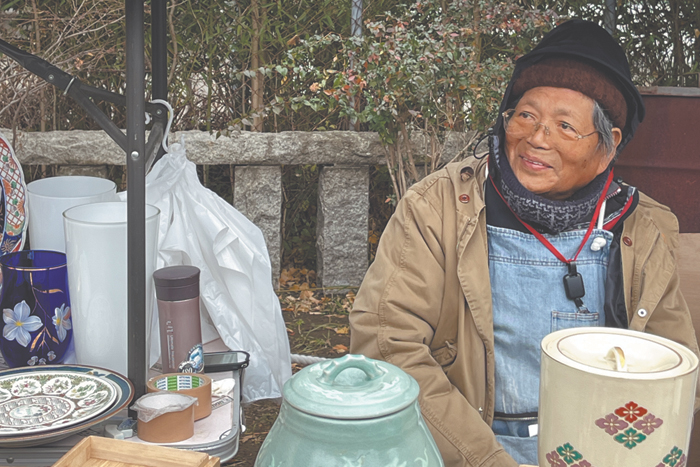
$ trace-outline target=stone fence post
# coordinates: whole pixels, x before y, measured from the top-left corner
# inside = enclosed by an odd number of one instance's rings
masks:
[[[327,292],[343,293],[349,287],[359,286],[368,266],[369,187],[369,166],[355,167],[328,166],[321,169],[318,190],[317,231],[317,273],[322,285]]]
[[[275,289],[279,288],[282,246],[281,241],[282,175],[281,166],[236,166],[233,200],[234,207],[261,229],[266,241],[272,269],[272,279]]]

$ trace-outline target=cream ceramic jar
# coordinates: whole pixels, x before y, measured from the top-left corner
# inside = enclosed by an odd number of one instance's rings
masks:
[[[554,332],[542,340],[539,421],[538,458],[540,467],[592,467],[647,466],[652,467],[685,466],[692,425],[694,401],[698,371],[698,359],[688,348],[667,339],[641,332],[609,328],[575,328]]]

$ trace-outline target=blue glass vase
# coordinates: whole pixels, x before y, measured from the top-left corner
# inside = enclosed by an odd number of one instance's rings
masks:
[[[14,367],[61,363],[68,349],[72,336],[72,326],[66,262],[66,255],[61,252],[37,250],[25,250],[0,256],[0,268],[2,272],[2,288],[0,292],[0,308],[3,314],[3,331],[0,340],[0,351],[9,367]]]

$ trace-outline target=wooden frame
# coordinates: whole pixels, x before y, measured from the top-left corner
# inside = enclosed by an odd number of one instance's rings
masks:
[[[81,441],[58,461],[52,467],[220,467],[219,457],[212,457],[204,453],[194,452],[159,446],[147,445],[120,440],[95,436],[90,436]]]

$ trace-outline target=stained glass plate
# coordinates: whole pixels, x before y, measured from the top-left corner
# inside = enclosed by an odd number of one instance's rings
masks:
[[[112,383],[96,376],[80,373],[35,370],[29,373],[0,376],[0,437],[14,436],[44,432],[79,424],[101,414],[111,407],[117,398],[117,390]]]

